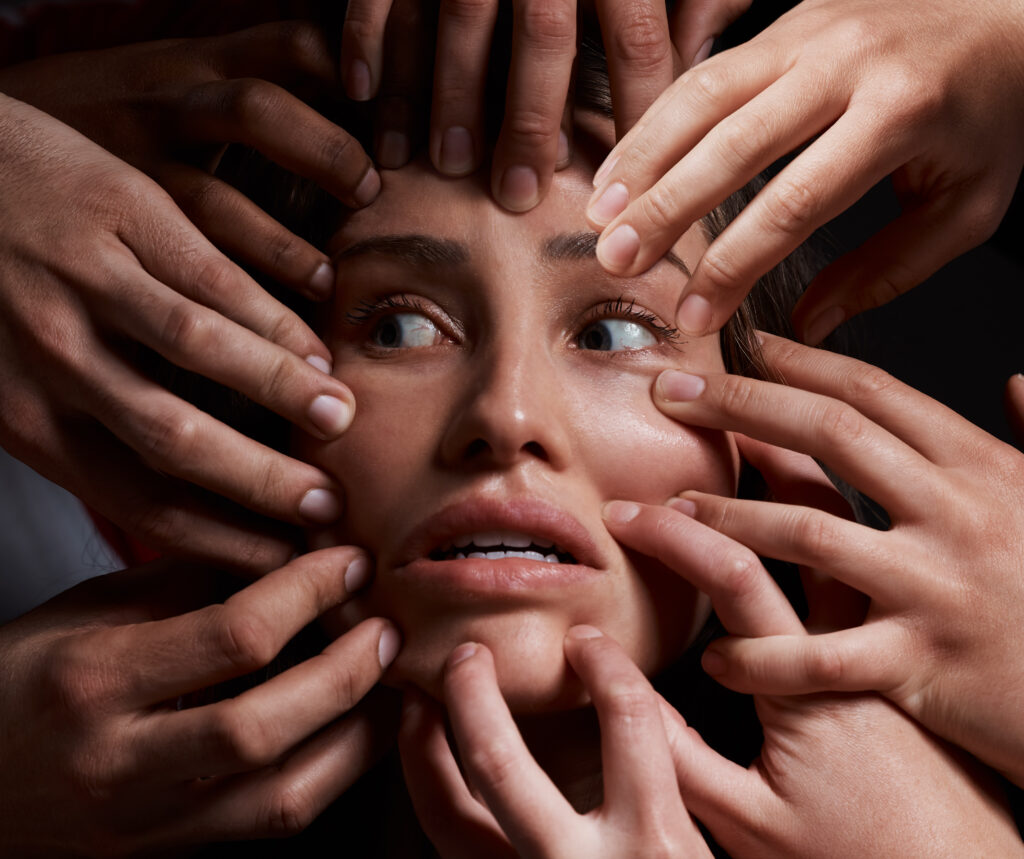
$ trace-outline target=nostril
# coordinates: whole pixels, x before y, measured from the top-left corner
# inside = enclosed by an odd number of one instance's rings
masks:
[[[465,451],[465,455],[467,459],[472,459],[477,457],[489,450],[489,445],[482,439],[477,438],[468,445]]]
[[[548,461],[548,456],[543,446],[539,442],[531,441],[523,446],[523,450],[533,456],[545,461]]]

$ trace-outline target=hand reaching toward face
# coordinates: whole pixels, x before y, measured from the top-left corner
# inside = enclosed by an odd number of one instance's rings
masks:
[[[572,67],[577,47],[577,10],[575,0],[518,0],[513,4],[512,45],[505,118],[492,160],[492,189],[496,200],[510,211],[527,211],[544,197],[555,169],[569,162],[570,142],[562,125],[570,97]],[[668,14],[664,3],[653,0],[625,3],[614,0],[595,0],[586,11],[596,13],[607,54],[617,133],[624,134],[670,82],[681,65],[702,61],[710,50],[711,40],[748,7],[750,0],[686,0]],[[438,12],[429,149],[432,162],[445,175],[464,176],[479,168],[485,153],[484,98],[491,42],[499,16],[498,0],[480,2],[446,1]],[[417,0],[352,0],[348,6],[342,39],[342,74],[349,97],[366,101],[380,91],[387,101],[411,102],[422,74],[404,74],[404,84],[389,84],[390,65],[402,63],[414,41],[413,32],[426,26]],[[410,105],[398,108],[390,104],[381,120],[387,127],[378,135],[381,163],[389,167],[401,166],[411,150],[409,125],[395,120],[415,113]]]
[[[355,408],[351,391],[325,371],[332,356],[308,327],[223,256],[192,225],[156,183],[57,120],[28,105],[0,96],[0,186],[6,203],[0,211],[0,400],[0,445],[153,548],[262,572],[284,562],[295,550],[285,528],[241,508],[298,525],[334,520],[342,503],[333,481],[318,469],[257,444],[168,392],[136,368],[137,349],[151,349],[173,363],[240,391],[320,438],[334,438],[346,429]],[[228,513],[192,483],[243,505]]]
[[[805,0],[748,43],[716,56],[677,79],[612,151],[597,175],[587,220],[602,233],[597,252],[603,266],[617,275],[632,276],[649,269],[697,219],[782,156],[797,153],[702,255],[678,311],[678,327],[694,336],[720,329],[757,280],[822,225],[849,207],[877,182],[890,175],[904,212],[860,247],[829,266],[813,282],[793,313],[796,327],[804,340],[816,344],[848,317],[885,303],[916,285],[954,257],[984,241],[994,231],[1008,207],[1024,163],[1024,11],[1016,0],[890,3],[883,0]]]
[[[789,696],[754,695],[764,740],[760,754],[750,767],[739,766],[708,747],[667,702],[661,707],[683,798],[688,808],[733,857],[780,857],[1024,855],[1024,847],[994,778],[969,757],[945,746],[889,702],[875,694],[828,694]],[[805,641],[809,636],[782,592],[749,549],[670,508],[615,501],[605,509],[609,530],[627,546],[654,556],[707,593],[727,630],[752,642],[771,641],[770,635]],[[859,613],[861,602],[853,592],[838,593],[835,584],[807,569],[804,573],[809,611],[818,623],[843,611]],[[782,480],[768,479],[773,491],[785,498],[795,485],[820,497],[828,494],[825,475],[806,477],[815,466],[809,459]]]
[[[207,238],[231,256],[314,299],[333,294],[334,275],[326,255],[287,230],[240,193],[212,174],[227,144],[240,143],[255,148],[282,167],[313,180],[349,207],[366,206],[380,189],[379,177],[359,143],[291,92],[332,95],[338,86],[335,64],[322,31],[303,21],[262,25],[225,36],[158,41],[102,50],[56,55],[0,70],[0,92],[25,102],[57,118],[156,180]]]
[[[1024,783],[1024,737],[1020,717],[1024,701],[1024,660],[1020,657],[1024,616],[1024,589],[1020,575],[1024,546],[1024,454],[982,431],[937,402],[860,362],[763,335],[767,358],[790,386],[724,375],[685,380],[666,375],[657,383],[655,399],[666,414],[689,424],[730,430],[819,458],[887,511],[892,525],[882,532],[836,517],[799,494],[786,504],[729,499],[688,491],[682,497],[694,517],[760,554],[817,568],[867,595],[871,601],[864,624],[818,636],[778,633],[765,637],[729,638],[713,644],[704,665],[721,683],[740,691],[773,694],[876,690],[937,734],[961,746],[1020,785]],[[1020,391],[1017,379],[1011,381],[1010,398]]]
[[[299,630],[365,583],[369,566],[361,552],[345,547],[305,555],[216,605],[212,571],[164,561],[90,580],[0,629],[0,662],[5,668],[0,691],[0,750],[5,764],[0,779],[0,851],[7,855],[130,855],[222,840],[288,835],[301,829],[366,770],[390,740],[386,726],[397,716],[383,701],[362,700],[398,651],[398,632],[383,618],[368,619],[311,658],[232,698],[188,709],[176,709],[178,698],[264,667]]]
[[[407,784],[420,821],[436,848],[446,857],[579,857],[666,856],[711,857],[711,852],[687,812],[678,790],[657,694],[622,649],[593,627],[576,626],[565,639],[566,658],[593,699],[602,731],[604,798],[600,807],[579,815],[530,754],[499,690],[492,656],[486,646],[470,643],[455,648],[447,663],[444,682],[446,705],[466,775],[461,773],[445,736],[443,714],[437,705],[417,693],[407,693],[399,742]]]

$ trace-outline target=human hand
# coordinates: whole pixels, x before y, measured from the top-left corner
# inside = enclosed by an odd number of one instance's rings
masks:
[[[312,298],[327,298],[334,289],[334,273],[325,254],[279,224],[253,202],[212,174],[228,142],[250,145],[286,169],[314,180],[348,206],[361,207],[372,201],[381,187],[379,177],[359,143],[287,90],[331,93],[337,85],[335,65],[322,32],[307,22],[269,23],[225,36],[158,41],[96,51],[56,55],[0,70],[0,92],[39,108],[72,127],[160,183],[188,217],[221,250]]]
[[[326,372],[331,355],[309,328],[209,245],[155,183],[53,118],[29,106],[0,96],[0,157],[5,204],[0,212],[4,252],[0,259],[0,445],[153,548],[262,572],[282,564],[295,550],[282,526],[242,510],[226,511],[193,483],[265,515],[297,524],[334,520],[341,502],[334,482],[323,472],[256,443],[168,392],[135,368],[132,350],[147,347],[175,364],[236,389],[321,438],[334,438],[345,429],[355,408],[350,390]]]
[[[555,169],[569,163],[570,143],[564,123],[578,38],[576,3],[571,0],[520,0],[513,5],[511,55],[504,122],[492,157],[491,184],[496,201],[511,211],[527,211],[544,197]],[[664,3],[646,0],[629,3],[596,0],[592,3],[606,47],[617,135],[629,129],[673,78],[681,55],[689,62],[702,60],[710,49],[710,39],[749,6],[749,0],[692,0],[679,4],[669,17]],[[442,4],[438,15],[429,148],[432,163],[445,175],[464,176],[476,170],[486,154],[484,98],[491,45],[499,15],[498,1],[470,3],[453,0]],[[387,75],[383,55],[401,52],[385,50],[386,29],[396,24],[407,30],[413,3],[370,0],[353,0],[348,6],[342,39],[342,66],[348,95],[359,100],[371,99]],[[411,150],[407,139],[390,151],[407,153]],[[401,166],[389,159],[386,166]]]
[[[1024,784],[1024,737],[1019,716],[1024,702],[1024,660],[1017,658],[1024,621],[1024,590],[1019,573],[1024,552],[1024,454],[982,431],[937,402],[860,362],[763,335],[767,361],[788,381],[789,387],[726,375],[704,377],[701,392],[684,402],[679,377],[661,376],[654,397],[664,412],[685,423],[735,431],[818,458],[887,511],[892,525],[882,532],[830,515],[798,495],[785,505],[686,492],[682,496],[695,518],[760,554],[817,568],[866,594],[871,601],[864,625],[815,636],[785,633],[717,641],[705,657],[705,668],[723,684],[740,691],[797,695],[822,690],[877,690],[938,735],[960,745],[1019,784]],[[702,385],[689,381],[691,395]]]
[[[678,312],[678,327],[695,336],[721,328],[758,278],[804,241],[812,231],[845,210],[881,179],[890,175],[904,210],[900,217],[818,275],[794,310],[794,325],[804,340],[815,344],[846,319],[909,290],[954,257],[985,240],[994,231],[1009,204],[1024,162],[1024,15],[1017,0],[888,3],[883,0],[805,0],[748,43],[721,54],[679,78],[611,152],[597,176],[587,215],[591,226],[603,232],[596,251],[605,269],[629,277],[650,268],[695,221],[779,158],[806,145],[711,244],[694,271]]]
[[[365,583],[370,565],[359,551],[346,547],[311,553],[270,574],[217,605],[212,571],[164,561],[90,580],[0,629],[0,660],[5,670],[0,690],[0,743],[5,764],[0,779],[0,853],[15,855],[129,855],[220,840],[287,835],[301,829],[367,769],[390,738],[385,726],[398,720],[379,700],[360,703],[399,649],[398,631],[382,617],[366,620],[313,657],[232,698],[189,709],[176,710],[175,699],[264,667],[297,632]]]
[[[1015,824],[1003,805],[993,778],[967,756],[951,751],[890,703],[875,694],[830,694],[787,697],[754,696],[764,738],[761,752],[748,768],[733,762],[709,748],[672,707],[663,702],[662,711],[684,802],[730,855],[760,857],[995,855],[1016,856],[1024,853]],[[606,521],[612,534],[627,546],[652,555],[708,593],[718,615],[729,632],[759,641],[765,636],[808,637],[791,606],[750,549],[669,508],[614,501],[606,507]],[[838,596],[831,582],[805,588],[812,616],[820,618],[836,609],[818,604],[821,598],[833,603]],[[789,486],[806,483],[803,475]]]
[[[407,783],[419,819],[437,849],[446,857],[511,856],[539,857],[706,856],[712,855],[680,799],[657,696],[642,673],[615,642],[588,625],[571,628],[565,639],[565,657],[593,699],[601,729],[603,803],[584,815],[577,812],[531,755],[497,686],[492,654],[485,646],[471,643],[455,648],[447,663],[444,681],[446,705],[466,775],[462,775],[446,739],[442,710],[423,696],[408,692],[398,739]]]

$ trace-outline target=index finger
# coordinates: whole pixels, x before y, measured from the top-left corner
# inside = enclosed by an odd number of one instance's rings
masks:
[[[508,85],[505,116],[493,157],[492,172],[492,192],[499,203],[511,212],[522,212],[531,209],[544,197],[550,184],[558,156],[560,127],[568,95],[576,46],[576,20],[575,3],[570,0],[523,0],[515,5],[514,16],[512,58]]]

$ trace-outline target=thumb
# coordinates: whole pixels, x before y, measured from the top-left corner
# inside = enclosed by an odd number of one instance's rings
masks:
[[[685,69],[691,68],[708,57],[714,41],[726,28],[749,8],[752,0],[681,0],[672,13],[670,24],[671,38]]]

